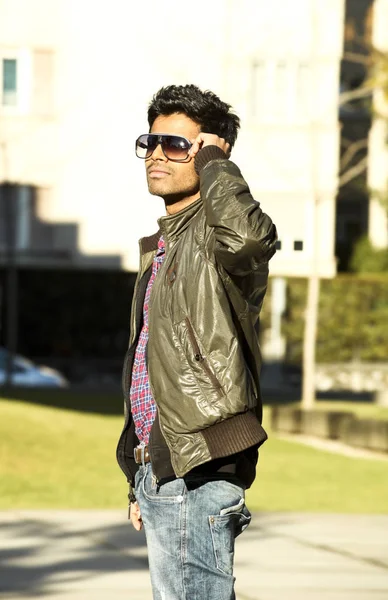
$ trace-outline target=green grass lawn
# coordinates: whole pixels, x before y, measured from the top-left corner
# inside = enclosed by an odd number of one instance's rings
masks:
[[[100,414],[47,406],[48,402],[38,404],[14,400],[0,400],[0,508],[120,508],[126,504],[127,484],[115,460],[116,445],[124,417],[111,414]],[[335,512],[388,513],[388,462],[350,458],[321,451],[297,443],[281,440],[270,434],[270,439],[262,448],[257,478],[252,488],[247,493],[250,510],[320,511]],[[270,419],[266,410],[266,425]]]
[[[279,439],[271,435],[261,451],[257,477],[251,489],[247,492],[248,506],[254,510],[265,510],[282,511],[293,510],[297,511],[363,513],[388,513],[388,462],[347,457],[319,450],[300,444]]]

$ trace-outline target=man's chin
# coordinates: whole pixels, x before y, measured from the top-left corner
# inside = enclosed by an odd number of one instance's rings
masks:
[[[173,204],[181,200],[184,194],[177,194],[166,188],[166,186],[160,185],[149,185],[148,187],[150,195],[161,197],[167,205]]]
[[[150,194],[153,195],[163,197],[166,195],[169,195],[169,190],[163,185],[157,182],[150,182],[152,183],[148,183],[148,189]]]
[[[166,205],[172,205],[192,196],[196,194],[198,190],[194,188],[192,189],[182,190],[178,192],[176,190],[172,190],[170,186],[164,184],[163,182],[149,181],[148,184],[148,190],[150,194],[156,196],[161,197],[164,201]]]
[[[170,206],[177,203],[181,201],[185,196],[181,194],[175,194],[167,191],[160,188],[159,189],[155,186],[150,186],[149,189],[149,193],[154,196],[162,198],[166,206]]]

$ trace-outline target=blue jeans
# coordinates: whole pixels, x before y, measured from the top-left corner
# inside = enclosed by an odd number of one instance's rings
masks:
[[[151,463],[140,466],[135,479],[135,492],[142,516],[147,542],[150,573],[154,600],[235,600],[233,570],[235,537],[241,533],[249,524],[251,516],[245,505],[244,489],[237,479],[226,479],[216,476],[189,475],[185,477],[168,481],[158,486],[152,472]]]

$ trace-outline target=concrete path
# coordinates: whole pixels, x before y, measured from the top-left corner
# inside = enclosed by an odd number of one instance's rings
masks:
[[[48,600],[151,600],[144,535],[136,533],[129,525],[124,511],[0,511],[0,600],[16,600],[41,597]],[[237,541],[235,573],[237,577],[237,600],[388,600],[388,516],[351,516],[284,513],[255,514],[251,525]]]

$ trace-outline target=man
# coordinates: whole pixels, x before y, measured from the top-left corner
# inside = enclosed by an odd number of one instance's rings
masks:
[[[153,98],[148,110],[149,133],[140,136],[136,143],[137,156],[145,160],[149,192],[164,199],[167,215],[159,219],[159,232],[140,241],[140,266],[132,304],[130,342],[124,365],[125,425],[118,444],[117,459],[129,482],[130,519],[137,531],[145,524],[153,597],[157,600],[234,600],[233,558],[235,537],[250,523],[250,514],[245,505],[244,493],[254,480],[259,447],[267,437],[261,425],[262,411],[259,380],[260,356],[258,341],[258,319],[267,284],[269,260],[275,252],[276,228],[253,198],[238,168],[229,158],[239,127],[239,118],[231,112],[231,107],[209,91],[203,92],[193,85],[163,87]]]

